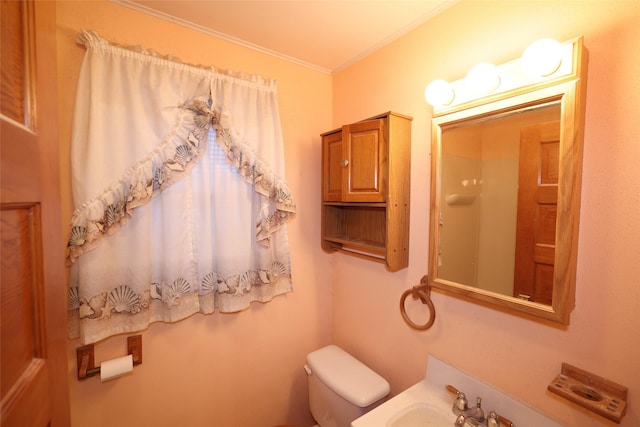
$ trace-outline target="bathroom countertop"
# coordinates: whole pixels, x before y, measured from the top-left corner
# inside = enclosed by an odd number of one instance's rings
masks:
[[[482,406],[485,412],[494,411],[500,415],[507,418],[519,427],[563,427],[562,423],[549,417],[535,408],[526,403],[519,400],[457,368],[452,366],[429,354],[428,359],[427,372],[425,378],[371,411],[352,422],[352,427],[378,427],[391,425],[398,416],[419,406],[426,408],[435,419],[432,425],[439,425],[441,420],[443,425],[453,425],[456,417],[453,413],[452,408],[455,396],[447,391],[447,385],[451,385],[465,394],[469,402],[475,402],[477,396],[482,397]],[[545,388],[541,393],[547,393]]]

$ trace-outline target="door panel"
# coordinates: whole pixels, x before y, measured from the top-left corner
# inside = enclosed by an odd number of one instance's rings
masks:
[[[552,303],[554,270],[559,165],[559,153],[560,121],[553,121],[525,127],[521,131],[517,212],[517,222],[514,281],[514,296],[549,305]]]
[[[39,285],[40,267],[38,237],[41,233],[38,220],[39,212],[38,205],[3,205],[0,214],[0,233],[2,237],[0,249],[2,253],[2,281],[1,296],[2,307],[1,318],[2,344],[2,375],[0,384],[3,397],[10,388],[22,375],[34,359],[42,358],[44,325],[41,311],[39,307],[42,290]]]
[[[0,119],[0,253],[1,259],[0,286],[1,298],[0,331],[1,352],[0,363],[1,376],[0,385],[0,423],[3,427],[20,426],[65,426],[70,425],[66,351],[66,288],[64,284],[64,245],[62,231],[57,130],[56,31],[55,2],[4,1],[0,1],[2,25],[1,83],[2,103]]]
[[[28,20],[34,15],[26,9],[32,4],[15,1],[1,0],[1,6],[2,26],[0,39],[1,49],[2,78],[0,88],[1,99],[0,106],[3,115],[19,123],[23,122],[25,113],[30,111],[28,103],[32,102],[32,94],[29,90],[28,82],[31,77],[32,68],[26,65],[30,59],[28,55],[30,51],[26,45],[32,37],[26,33],[33,29]]]
[[[0,334],[2,338],[0,351],[2,374],[0,384],[0,390],[2,397],[2,426],[21,425],[47,425],[49,421],[48,376],[46,360],[44,334],[43,298],[40,241],[41,234],[39,205],[3,204],[0,213],[0,229],[2,262],[1,311]]]

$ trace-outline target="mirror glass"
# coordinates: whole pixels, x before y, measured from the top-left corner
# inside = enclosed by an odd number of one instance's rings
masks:
[[[552,278],[557,197],[560,118],[560,103],[556,101],[533,108],[521,109],[476,120],[471,120],[442,129],[441,160],[442,164],[439,229],[440,241],[439,278],[509,296],[550,305],[552,298],[552,282],[533,283],[529,280],[530,248],[526,247],[528,239],[516,236],[530,237],[537,232],[550,255],[539,268],[548,269],[547,279]],[[539,209],[545,217],[538,226],[547,228],[538,230],[528,214]],[[548,194],[543,206],[535,196],[540,184]],[[530,155],[539,151],[542,156]]]
[[[545,85],[532,85],[445,111],[439,114],[436,110],[433,117],[430,251],[430,283],[433,287],[562,323],[568,323],[574,296],[582,155],[583,80],[578,77],[580,69],[575,67],[571,77],[548,81]]]

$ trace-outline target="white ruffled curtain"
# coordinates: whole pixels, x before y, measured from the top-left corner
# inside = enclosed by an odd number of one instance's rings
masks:
[[[292,290],[289,250],[285,224],[296,210],[284,177],[284,156],[276,93],[276,82],[189,65],[145,50],[114,45],[92,32],[83,32],[79,39],[87,50],[80,72],[72,135],[72,188],[76,209],[72,218],[68,262],[72,266],[69,293],[70,334],[88,344],[116,334],[142,330],[155,321],[174,322],[196,313],[233,312],[247,308],[252,301],[264,302]]]

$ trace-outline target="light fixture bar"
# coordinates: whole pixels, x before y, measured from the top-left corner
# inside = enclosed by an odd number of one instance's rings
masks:
[[[498,66],[484,63],[474,66],[466,77],[450,83],[444,80],[437,80],[428,85],[424,96],[433,107],[434,117],[471,106],[479,102],[485,102],[506,98],[515,94],[524,87],[538,86],[542,87],[575,77],[577,73],[577,57],[576,52],[581,52],[582,38],[577,38],[561,44],[551,39],[542,39],[531,44],[525,51],[522,57]]]

